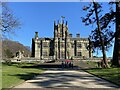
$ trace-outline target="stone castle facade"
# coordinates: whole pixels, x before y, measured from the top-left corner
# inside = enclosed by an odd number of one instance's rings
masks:
[[[39,38],[38,33],[39,32],[35,32],[35,36],[36,37],[32,38],[32,57],[34,57],[38,59],[73,59],[88,58],[92,58],[92,52],[89,50],[88,49],[89,42],[88,38],[82,38],[81,39],[80,34],[76,34],[76,37],[72,37],[72,33],[71,35],[68,30],[67,20],[64,24],[64,20],[63,19],[61,23],[58,22],[57,25],[55,21],[54,22],[54,38]]]

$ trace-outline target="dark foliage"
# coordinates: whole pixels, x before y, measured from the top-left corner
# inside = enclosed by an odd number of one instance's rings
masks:
[[[113,23],[114,25],[115,21],[115,14],[116,14],[114,10],[111,8],[110,7],[110,12],[103,14],[102,11],[103,11],[102,8],[102,6],[103,8],[102,3],[97,3],[97,8],[99,16],[99,21],[101,30],[102,38],[104,42],[105,47],[105,51],[106,50],[110,49],[108,48],[112,46],[112,39],[114,38],[115,34],[113,31],[112,29],[111,31],[111,23]],[[84,6],[83,10],[86,11],[87,11],[87,13],[86,17],[82,17],[83,24],[84,22],[85,24],[86,25],[94,25],[95,27],[96,20],[95,16],[93,14],[95,11],[94,7],[91,2],[88,6]],[[92,42],[92,45],[91,45],[94,51],[96,48],[101,50],[102,49],[101,45],[100,38],[97,26],[95,29],[91,31],[90,37],[89,37]],[[110,3],[111,6],[113,3]]]

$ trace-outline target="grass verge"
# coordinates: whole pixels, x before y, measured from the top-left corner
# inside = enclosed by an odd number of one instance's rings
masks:
[[[33,66],[34,63],[12,63],[11,65],[7,65],[3,63],[2,66],[2,88],[9,88],[19,84],[25,81],[26,80],[33,78],[34,76],[39,74],[44,70],[40,70],[42,69],[35,67],[37,68],[21,68],[24,66]]]
[[[120,68],[112,68],[104,69],[100,68],[97,68],[93,69],[88,69],[84,71],[86,71],[101,78],[105,79],[116,84],[120,86]]]

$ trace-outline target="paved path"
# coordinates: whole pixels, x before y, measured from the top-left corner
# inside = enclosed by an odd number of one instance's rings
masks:
[[[42,89],[47,88],[47,89],[51,88],[54,89],[58,88],[56,89],[63,88],[80,88],[78,89],[83,88],[105,88],[103,89],[108,88],[108,89],[112,88],[116,88],[117,86],[104,80],[99,78],[87,73],[88,72],[81,71],[83,70],[77,71],[73,70],[69,71],[71,70],[48,70],[34,78],[35,79],[29,80],[28,80],[22,84],[19,85],[13,88],[44,88]]]

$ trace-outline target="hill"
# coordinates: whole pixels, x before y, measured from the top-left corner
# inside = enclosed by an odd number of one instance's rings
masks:
[[[30,56],[31,54],[30,50],[28,49],[29,48],[20,43],[15,41],[7,40],[3,40],[2,43],[2,56],[3,58],[8,57],[12,57],[16,56],[16,51],[17,53],[20,49],[20,51],[24,51],[24,56]]]

